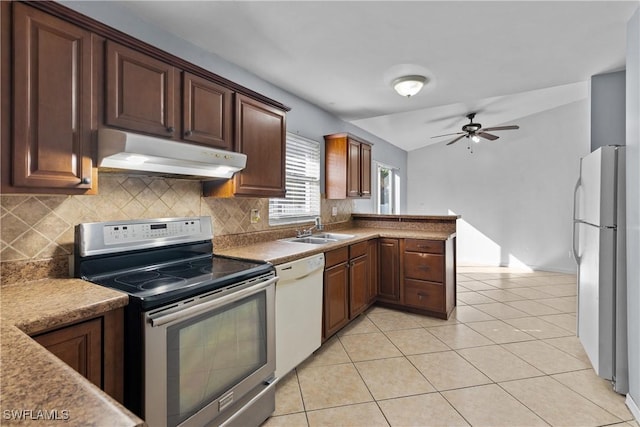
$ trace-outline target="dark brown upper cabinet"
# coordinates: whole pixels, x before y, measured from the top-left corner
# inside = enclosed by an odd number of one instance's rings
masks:
[[[92,131],[97,113],[93,103],[94,95],[92,81],[93,35],[86,30],[20,3],[2,2],[2,75],[2,97],[3,101],[2,128],[3,165],[2,192],[35,192],[77,194],[86,193],[95,187],[93,164]],[[10,29],[14,32],[11,44]],[[12,56],[12,64],[8,59],[9,52]],[[9,94],[12,85],[13,97]],[[12,119],[12,127],[7,125]]]
[[[235,174],[231,180],[225,182],[211,181],[204,183],[204,196],[229,197],[239,196],[262,197],[285,197],[286,117],[285,112],[246,96],[237,94],[235,98],[235,151],[247,154],[247,163],[245,169]]]
[[[106,125],[163,137],[179,139],[180,135],[176,104],[179,98],[179,84],[177,80],[179,72],[174,66],[113,42],[109,41],[106,48],[107,54],[106,119]]]
[[[183,140],[222,149],[233,150],[232,129],[232,111],[233,91],[228,88],[186,72],[183,75],[183,103],[182,107],[183,119]]]
[[[371,198],[371,144],[352,135],[346,133],[325,135],[325,190],[327,199],[364,198]]]

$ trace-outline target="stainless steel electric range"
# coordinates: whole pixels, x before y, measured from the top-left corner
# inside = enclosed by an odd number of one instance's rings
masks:
[[[125,308],[125,406],[143,418],[152,427],[227,425],[257,426],[275,410],[275,284],[277,280],[274,267],[270,264],[213,255],[213,234],[210,216],[182,218],[131,220],[80,224],[75,227],[74,275],[97,284],[129,293],[130,304]]]

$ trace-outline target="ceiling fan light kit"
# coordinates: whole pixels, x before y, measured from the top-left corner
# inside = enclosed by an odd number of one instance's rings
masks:
[[[416,95],[423,87],[427,80],[425,76],[417,75],[409,75],[407,76],[403,76],[396,79],[392,82],[392,86],[397,93],[402,96],[409,97]]]
[[[450,145],[458,141],[463,138],[469,139],[475,143],[479,143],[481,137],[482,138],[493,141],[499,138],[498,136],[488,133],[489,131],[512,130],[520,129],[518,125],[510,125],[494,127],[483,128],[480,123],[474,123],[473,120],[475,117],[476,113],[470,113],[465,116],[470,122],[462,126],[462,132],[459,132],[435,136],[431,138],[436,138],[445,136],[458,135],[445,145]]]

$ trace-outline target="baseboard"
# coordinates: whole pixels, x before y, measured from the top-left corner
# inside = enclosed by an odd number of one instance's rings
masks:
[[[632,398],[630,394],[627,394],[625,402],[627,406],[637,422],[640,423],[640,408]]]

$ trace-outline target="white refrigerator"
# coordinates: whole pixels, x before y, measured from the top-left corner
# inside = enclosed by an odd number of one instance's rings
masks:
[[[578,267],[578,291],[577,334],[596,372],[600,377],[611,380],[614,391],[623,394],[628,393],[628,384],[626,296],[625,203],[625,147],[604,145],[580,160],[580,176],[575,188],[574,198],[573,251]]]

